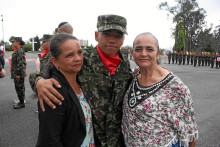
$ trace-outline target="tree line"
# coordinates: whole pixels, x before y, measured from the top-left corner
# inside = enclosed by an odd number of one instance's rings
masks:
[[[171,35],[175,39],[175,43],[173,47],[173,51],[194,52],[220,52],[220,24],[214,27],[212,23],[209,27],[206,21],[205,22],[206,12],[203,8],[200,8],[196,0],[174,0],[176,5],[172,6],[170,6],[166,1],[160,3],[159,8],[160,10],[164,10],[168,12],[167,14],[169,18],[171,18],[174,24],[176,24],[176,27],[172,29],[173,31]]]

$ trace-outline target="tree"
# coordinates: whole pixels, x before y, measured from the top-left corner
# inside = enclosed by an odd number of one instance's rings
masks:
[[[205,24],[205,20],[204,22],[206,12],[204,9],[200,8],[199,7],[197,2],[195,1],[197,0],[175,0],[176,3],[178,3],[174,6],[173,7],[169,6],[167,2],[162,2],[159,6],[159,7],[161,10],[165,10],[169,12],[168,17],[170,13],[172,16],[173,22],[177,24],[179,22],[177,21],[182,21],[184,29],[185,29],[185,44],[186,50],[191,51],[192,51],[192,48],[194,48],[193,43],[194,42],[196,38],[194,37],[196,36],[195,31],[196,33],[198,29],[201,29],[203,24]],[[173,36],[175,33],[176,32],[173,32]]]
[[[183,23],[182,22],[178,22],[177,26],[176,24],[175,35],[175,46],[174,44],[175,48],[174,49],[179,52],[180,51],[185,52],[185,30],[183,26]]]
[[[213,32],[213,47],[215,52],[220,52],[220,25],[216,26],[214,31]]]
[[[212,48],[212,46],[213,34],[211,33],[212,27],[208,28],[202,29],[197,32],[197,35],[195,41],[195,45],[198,51],[202,51],[211,52]]]

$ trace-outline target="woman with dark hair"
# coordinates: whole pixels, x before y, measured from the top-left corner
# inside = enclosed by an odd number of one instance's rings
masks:
[[[51,41],[50,48],[51,56],[51,67],[50,78],[54,78],[60,83],[61,87],[55,89],[65,98],[61,105],[56,105],[56,109],[52,109],[47,105],[45,105],[46,112],[42,112],[38,101],[39,121],[39,132],[38,136],[37,147],[50,146],[74,146],[78,147],[83,146],[87,146],[89,147],[94,146],[94,140],[93,131],[91,110],[77,80],[77,73],[80,71],[83,64],[83,59],[82,50],[77,39],[75,37],[68,34],[57,34]]]
[[[150,33],[142,33],[135,38],[133,45],[132,55],[135,62],[139,67],[134,73],[134,78],[126,93],[123,104],[123,109],[122,130],[124,137],[126,146],[136,146],[151,147],[155,146],[166,147],[178,147],[182,146],[187,147],[195,147],[195,142],[198,137],[198,133],[196,119],[191,96],[189,88],[175,75],[170,71],[162,67],[158,64],[159,58],[159,43],[155,36]]]
[[[14,50],[12,54],[11,67],[11,79],[14,79],[15,87],[15,89],[17,93],[19,101],[18,103],[14,105],[14,109],[18,109],[26,107],[25,106],[24,102],[25,98],[25,88],[24,79],[26,75],[26,63],[25,52],[23,48],[22,47],[25,43],[22,39],[21,37],[14,37],[13,44],[13,46]]]

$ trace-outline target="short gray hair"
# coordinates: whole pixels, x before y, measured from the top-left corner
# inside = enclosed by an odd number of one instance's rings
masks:
[[[148,32],[143,32],[145,33],[142,33],[136,36],[133,42],[133,51],[134,49],[134,48],[136,41],[138,37],[144,35],[150,35],[151,36],[155,39],[157,46],[159,52],[159,44],[158,40],[152,33]]]

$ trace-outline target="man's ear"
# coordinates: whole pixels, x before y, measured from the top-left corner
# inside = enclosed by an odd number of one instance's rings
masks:
[[[98,41],[98,32],[96,30],[95,35],[95,40]]]

